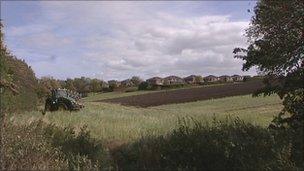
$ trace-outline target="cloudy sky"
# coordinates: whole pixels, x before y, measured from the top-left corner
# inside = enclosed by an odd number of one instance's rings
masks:
[[[127,1],[123,2],[97,1],[82,2],[78,1],[63,2],[37,1],[28,2],[22,1],[1,1],[1,19],[3,20],[6,44],[13,54],[27,62],[34,70],[37,76],[51,76],[62,79],[84,76],[105,79],[124,79],[136,75],[146,79],[152,76],[164,76],[173,75],[184,76],[192,74],[199,74],[205,76],[211,74],[217,75],[228,74],[255,74],[254,70],[245,73],[241,72],[242,61],[233,58],[233,47],[246,46],[246,39],[243,31],[248,27],[252,12],[247,13],[247,9],[252,9],[256,3],[252,1],[234,1],[168,2],[147,1],[135,2]]]

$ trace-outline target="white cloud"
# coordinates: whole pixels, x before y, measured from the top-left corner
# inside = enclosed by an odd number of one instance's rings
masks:
[[[157,75],[162,76],[173,74],[183,76],[191,74],[200,74],[204,75],[211,74],[228,74],[241,73],[241,61],[234,59],[232,52],[233,48],[246,45],[246,41],[243,36],[244,30],[248,25],[248,21],[232,21],[228,15],[193,16],[189,15],[183,16],[161,8],[162,3],[158,2],[62,2],[41,2],[44,20],[39,21],[41,26],[31,25],[13,29],[8,36],[18,37],[22,40],[29,42],[24,48],[43,50],[52,49],[62,49],[56,51],[55,55],[59,58],[69,58],[73,56],[79,60],[72,63],[60,64],[56,67],[62,67],[58,71],[62,78],[71,77],[70,72],[63,72],[77,65],[78,69],[74,75],[97,76],[107,79],[124,79],[133,75],[138,75],[145,78]],[[37,73],[45,73],[52,69],[45,62],[42,67],[33,67]],[[29,31],[31,35],[23,35]],[[90,66],[89,71],[86,69]],[[39,49],[36,47],[44,47]],[[85,64],[81,60],[86,61]]]

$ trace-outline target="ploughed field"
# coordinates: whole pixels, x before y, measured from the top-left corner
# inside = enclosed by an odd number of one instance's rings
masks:
[[[213,86],[196,88],[187,89],[183,89],[168,91],[164,91],[139,95],[123,97],[108,99],[101,100],[97,100],[97,102],[104,102],[115,103],[128,106],[145,107],[164,105],[168,104],[177,103],[191,102],[195,101],[226,97],[250,94],[257,90],[257,89],[262,88],[263,84],[260,80],[255,80],[253,81],[222,85]]]

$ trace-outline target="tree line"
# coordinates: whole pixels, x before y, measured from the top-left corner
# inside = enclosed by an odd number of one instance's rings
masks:
[[[42,98],[48,95],[52,89],[63,88],[78,92],[85,96],[87,94],[93,92],[106,92],[113,91],[114,88],[118,88],[114,84],[112,85],[105,81],[100,79],[94,78],[94,79],[86,77],[74,78],[73,79],[69,78],[65,80],[56,79],[52,77],[43,77],[39,79],[37,79],[38,81],[37,93],[39,98]],[[133,77],[129,79],[132,86],[137,87],[142,81],[142,79],[137,76],[133,76]]]

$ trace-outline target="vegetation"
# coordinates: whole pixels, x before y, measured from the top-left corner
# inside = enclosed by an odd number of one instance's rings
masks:
[[[101,80],[87,78],[83,77],[62,81],[51,78],[43,78],[38,81],[32,69],[23,61],[11,55],[4,44],[1,24],[0,82],[1,94],[1,111],[0,134],[1,146],[0,164],[1,170],[33,169],[42,170],[90,170],[94,169],[121,170],[160,170],[196,170],[200,169],[213,170],[249,170],[253,168],[257,170],[298,170],[303,169],[303,154],[304,89],[303,78],[304,74],[303,51],[303,16],[304,2],[299,0],[287,1],[270,1],[262,0],[257,3],[252,24],[247,31],[247,35],[250,45],[245,49],[239,48],[235,49],[236,57],[244,60],[243,71],[257,66],[265,77],[264,81],[267,86],[259,92],[270,96],[253,98],[249,96],[238,96],[179,104],[175,104],[146,108],[129,107],[92,101],[96,100],[143,93],[148,91],[133,92],[122,94],[109,93],[104,96],[100,94],[85,99],[86,109],[72,113],[65,111],[54,112],[43,115],[35,109],[39,98],[44,97],[50,89],[60,87],[78,91],[85,94],[91,92],[100,92],[104,88]],[[145,89],[149,88],[137,77],[132,77],[132,83]],[[267,127],[272,120],[275,125]],[[281,99],[272,94],[277,93]],[[281,111],[278,117],[272,118]],[[17,115],[17,110],[23,112]]]
[[[64,88],[81,93],[85,95],[90,92],[99,92],[103,91],[105,87],[104,86],[105,82],[101,80],[97,79],[93,79],[84,77],[71,79],[69,78],[65,80],[58,80],[51,77],[42,77],[39,81],[39,87],[38,91],[39,97],[43,98],[44,97],[48,94],[49,94],[52,89],[60,88]]]
[[[282,113],[291,114],[290,120],[294,120],[293,122],[299,122],[303,123],[304,119],[303,106],[296,105],[298,103],[303,105],[303,92],[304,86],[303,82],[304,66],[303,60],[304,56],[303,41],[303,32],[304,26],[303,11],[304,5],[303,1],[295,0],[291,2],[283,1],[260,1],[255,8],[255,16],[252,20],[252,26],[247,31],[247,37],[251,43],[247,49],[237,48],[235,49],[236,57],[244,60],[243,70],[248,70],[256,65],[261,72],[267,76],[265,79],[266,87],[260,91],[266,95],[277,93],[284,101],[285,108]],[[291,15],[293,19],[289,19]],[[242,52],[246,54],[239,54]],[[292,108],[291,105],[295,105]],[[282,120],[288,121],[281,118]]]
[[[42,100],[48,95],[50,94],[52,89],[53,89],[61,88],[61,86],[59,82],[55,79],[51,77],[42,77],[42,78],[38,80],[38,84],[37,93],[38,97]]]
[[[36,123],[32,123],[28,125],[21,125],[19,126],[10,124],[6,124],[3,130],[2,146],[2,150],[1,154],[2,160],[1,170],[8,169],[6,170],[28,169],[28,170],[35,169],[56,169],[65,167],[65,161],[61,158],[63,154],[57,149],[51,146],[46,140],[43,136],[43,131],[41,128],[41,124]]]
[[[254,168],[258,170],[295,170],[300,169],[295,166],[295,161],[292,160],[288,138],[290,134],[289,130],[273,131],[257,125],[244,122],[239,119],[225,118],[220,121],[212,117],[209,121],[197,121],[191,118],[188,117],[179,119],[172,130],[166,133],[160,134],[154,134],[151,132],[138,138],[134,141],[113,141],[109,143],[105,140],[101,141],[91,137],[86,127],[79,127],[75,129],[68,127],[61,128],[51,124],[44,124],[44,122],[34,121],[27,125],[22,124],[18,126],[11,125],[11,129],[6,130],[8,141],[6,141],[6,146],[11,146],[10,151],[5,153],[6,168],[17,169],[21,166],[16,164],[21,163],[23,168],[50,169],[109,169],[132,170],[193,170],[197,169],[216,170],[223,170],[227,169],[238,170],[246,170]],[[27,141],[19,141],[24,138]],[[299,136],[300,139],[304,138]]]
[[[32,170],[49,170],[68,169],[72,170],[81,169],[95,169],[108,166],[101,161],[106,161],[107,154],[100,142],[90,137],[89,132],[83,126],[77,134],[72,127],[59,128],[51,124],[46,124],[43,122],[38,120],[38,121],[20,125],[8,124],[4,130],[4,135],[3,150],[1,154],[3,158],[2,168],[10,170],[17,170],[21,169]]]
[[[145,81],[143,82],[141,82],[138,87],[138,90],[147,90],[151,89],[149,83]]]
[[[139,86],[142,81],[143,83],[143,81],[140,77],[136,76],[134,76],[130,79],[132,83],[134,86]]]
[[[274,132],[261,127],[246,123],[238,119],[233,120],[215,121],[211,124],[207,125],[194,120],[190,127],[188,118],[180,120],[178,128],[166,135],[162,136],[147,136],[134,143],[125,145],[113,151],[113,157],[119,169],[126,170],[253,170],[287,170],[296,169],[293,162],[290,159],[290,147],[284,136],[287,132]]]
[[[21,115],[13,115],[8,118],[12,122],[16,124],[28,123],[40,119],[47,123],[53,123],[58,126],[70,126],[79,128],[86,124],[93,137],[109,142],[114,141],[125,142],[134,141],[143,136],[156,135],[163,135],[175,129],[178,118],[191,117],[203,122],[212,120],[214,116],[219,120],[225,119],[228,115],[232,118],[238,117],[246,122],[265,127],[267,127],[277,112],[278,113],[282,108],[281,100],[276,96],[252,98],[251,95],[230,97],[203,101],[167,105],[145,108],[129,107],[116,104],[112,104],[99,102],[89,102],[93,98],[98,99],[97,97],[106,99],[114,97],[118,95],[114,93],[104,93],[86,100],[84,109],[77,112],[60,111],[56,112],[48,112],[43,116],[39,111],[25,112]],[[123,94],[130,94],[128,93],[120,93]]]
[[[304,74],[304,44],[303,40],[304,32],[304,16],[304,2],[300,0],[286,1],[271,1],[263,0],[258,2],[254,10],[255,14],[252,20],[251,25],[247,31],[247,36],[250,43],[247,49],[239,48],[235,48],[236,57],[244,60],[243,70],[248,70],[253,67],[258,67],[261,72],[266,76],[264,80],[266,87],[257,93],[268,95],[275,93],[279,95],[283,100],[284,108],[274,121],[273,127],[284,129],[286,125],[294,130],[294,136],[292,137],[293,145],[293,157],[298,158],[295,160],[302,161],[296,164],[303,167],[304,149],[304,142],[299,142],[294,138],[299,135],[303,135],[304,125],[304,86],[303,82]]]
[[[23,61],[16,58],[15,56],[11,55],[4,44],[3,39],[2,28],[2,24],[0,25],[1,31],[0,38],[1,42],[0,57],[0,64],[1,68],[0,70],[1,74],[0,83],[0,89],[1,87],[0,95],[1,99],[6,99],[0,101],[0,107],[2,111],[1,113],[8,110],[13,111],[17,111],[31,110],[35,109],[38,101],[38,98],[36,92],[37,85],[37,81],[34,73],[30,66],[29,66]]]
[[[95,78],[93,79],[85,77],[77,78],[72,79],[68,78],[65,80],[61,80],[55,79],[52,77],[43,77],[40,79],[38,79],[38,83],[37,93],[40,99],[42,99],[46,97],[51,91],[53,89],[61,88],[65,88],[80,93],[84,96],[87,96],[88,93],[107,92],[114,91],[109,88],[107,83],[105,81],[98,79]]]

